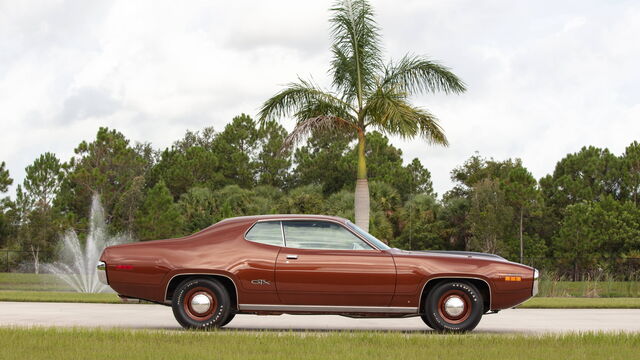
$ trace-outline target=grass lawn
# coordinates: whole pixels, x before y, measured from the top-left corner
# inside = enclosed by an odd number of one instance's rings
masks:
[[[0,273],[0,290],[49,291],[70,291],[71,289],[68,285],[54,275],[50,274],[17,273],[16,273]]]
[[[318,333],[213,331],[209,332],[184,332],[129,330],[14,328],[0,328],[0,359],[67,359],[74,358],[153,359],[192,359],[196,358],[253,359],[364,359],[517,359],[628,359],[637,357],[640,346],[640,334],[579,334],[530,336],[520,335],[486,335],[482,334],[444,335],[415,333],[411,334],[376,332],[340,332]]]
[[[0,301],[36,302],[60,302],[83,303],[122,303],[115,293],[92,293],[60,292],[38,291],[0,291]]]
[[[518,306],[518,308],[576,308],[580,309],[589,308],[607,308],[640,309],[640,298],[592,298],[558,297],[535,297]]]

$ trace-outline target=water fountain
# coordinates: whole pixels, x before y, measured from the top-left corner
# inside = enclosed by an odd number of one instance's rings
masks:
[[[92,293],[110,291],[109,287],[101,283],[98,279],[96,269],[96,265],[102,252],[105,247],[130,241],[129,237],[121,235],[109,237],[106,230],[106,224],[104,214],[104,210],[100,202],[98,195],[93,195],[90,216],[90,223],[89,232],[83,247],[75,231],[71,230],[67,231],[62,238],[63,242],[63,248],[60,255],[61,261],[51,264],[45,265],[45,268],[65,282],[77,292]]]

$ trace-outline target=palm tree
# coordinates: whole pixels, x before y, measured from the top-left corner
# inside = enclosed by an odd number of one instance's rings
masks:
[[[435,116],[425,109],[412,105],[409,101],[410,95],[440,91],[447,93],[460,93],[465,91],[465,85],[459,78],[445,67],[423,57],[407,54],[398,61],[383,62],[380,44],[380,31],[373,17],[373,10],[366,0],[340,0],[331,9],[332,60],[329,74],[333,76],[332,91],[324,90],[311,81],[301,79],[287,86],[264,103],[259,114],[260,123],[292,115],[298,123],[285,140],[283,147],[288,149],[311,135],[326,132],[348,133],[358,140],[358,161],[355,197],[355,223],[367,231],[369,223],[369,196],[365,150],[367,130],[377,130],[383,133],[408,138],[421,137],[429,143],[447,146],[448,142]]]

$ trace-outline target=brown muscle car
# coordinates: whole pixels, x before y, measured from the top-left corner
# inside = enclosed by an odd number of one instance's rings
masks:
[[[337,217],[309,215],[265,215],[232,218],[221,221],[195,234],[182,238],[111,246],[105,249],[97,266],[100,280],[110,285],[123,299],[140,299],[172,306],[177,321],[186,328],[208,328],[224,326],[237,314],[279,315],[284,314],[331,314],[352,317],[401,317],[420,316],[429,327],[441,331],[467,331],[475,328],[483,314],[513,307],[537,294],[538,271],[528,266],[508,261],[496,255],[468,252],[444,251],[404,251],[390,247],[345,219]]]

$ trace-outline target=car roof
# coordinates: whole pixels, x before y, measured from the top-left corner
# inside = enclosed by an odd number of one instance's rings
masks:
[[[252,222],[268,220],[329,220],[344,223],[348,220],[341,217],[325,215],[299,214],[269,214],[267,215],[254,215],[244,216],[229,218],[222,220],[217,223],[242,221],[243,222]]]

